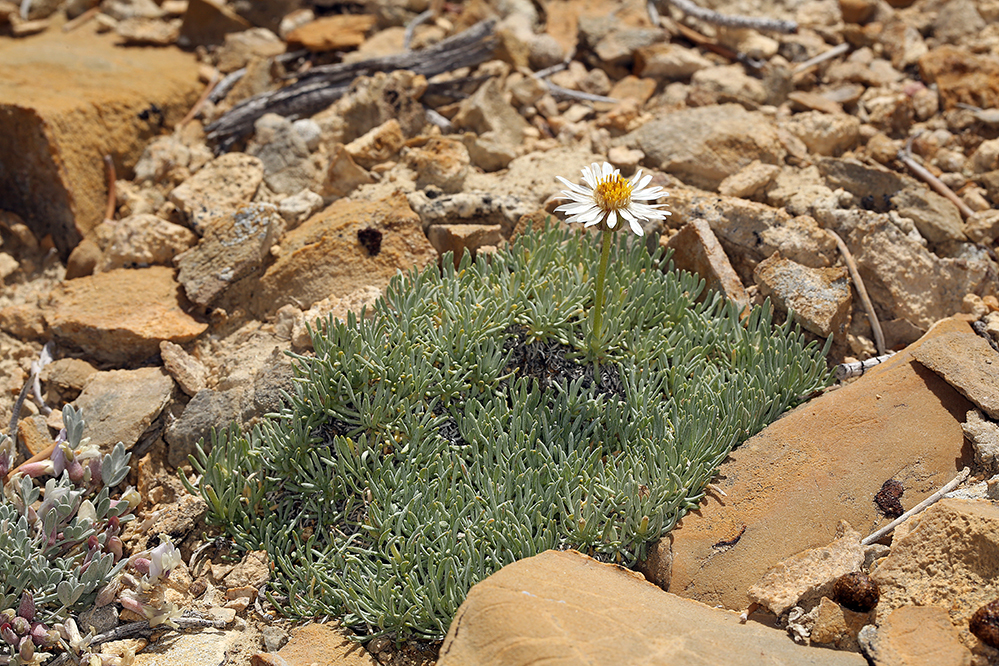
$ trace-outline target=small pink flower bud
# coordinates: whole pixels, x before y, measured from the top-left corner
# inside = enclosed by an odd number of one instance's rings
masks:
[[[151,562],[149,559],[140,557],[141,558],[136,558],[132,561],[132,565],[135,570],[139,573],[145,575],[149,574]]]
[[[16,634],[19,636],[25,636],[30,632],[31,626],[30,622],[25,618],[18,616],[14,620],[11,626]]]
[[[114,555],[114,562],[116,563],[123,557],[123,544],[121,539],[115,535],[108,538],[105,548],[106,551]]]
[[[0,628],[0,636],[8,645],[15,645],[18,641],[18,637],[10,623],[4,623]]]
[[[31,628],[30,635],[36,646],[45,646],[48,639],[49,630],[44,624],[37,622],[32,624]]]
[[[23,591],[18,608],[18,615],[30,621],[34,619],[35,613],[35,605],[33,597],[29,591]]]
[[[26,476],[33,478],[37,478],[46,475],[51,475],[53,472],[53,466],[51,460],[43,460],[30,463],[28,463],[21,466],[19,471]]]

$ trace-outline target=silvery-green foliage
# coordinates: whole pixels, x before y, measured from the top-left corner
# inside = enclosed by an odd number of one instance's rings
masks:
[[[38,620],[49,624],[64,620],[69,614],[90,608],[99,588],[111,580],[123,568],[126,559],[116,564],[115,557],[109,550],[109,539],[117,538],[121,523],[131,519],[128,502],[112,500],[111,491],[128,474],[130,453],[119,443],[101,459],[100,480],[88,479],[79,486],[70,480],[68,471],[63,471],[59,478],[48,478],[42,488],[30,477],[17,475],[4,486],[0,502],[0,609],[14,607],[25,591],[33,596]],[[81,412],[68,405],[62,411],[66,427],[65,442],[74,449],[86,444],[82,437],[84,423]],[[86,515],[78,515],[82,506],[87,506]]]
[[[191,459],[200,479],[185,484],[208,501],[209,515],[243,550],[266,549],[276,567],[272,599],[291,616],[337,615],[366,634],[441,638],[471,585],[507,564],[550,548],[575,548],[599,558],[630,565],[645,557],[647,544],[665,534],[702,499],[704,489],[729,451],[830,379],[823,353],[790,323],[773,327],[768,304],[741,320],[736,306],[711,293],[699,303],[703,280],[671,269],[665,258],[617,240],[607,278],[606,324],[596,353],[587,342],[598,248],[588,236],[550,230],[522,235],[509,249],[472,263],[467,254],[456,269],[447,255],[441,265],[394,279],[369,321],[326,322],[313,336],[315,357],[298,356],[295,381],[285,409],[246,434],[230,427],[214,437],[210,451]],[[511,366],[514,349],[560,371],[550,376]],[[584,367],[596,359],[604,365],[599,390]]]

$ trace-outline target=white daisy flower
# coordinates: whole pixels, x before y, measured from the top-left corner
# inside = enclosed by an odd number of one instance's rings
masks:
[[[652,178],[651,174],[643,176],[640,168],[631,179],[624,180],[618,171],[605,161],[601,164],[595,163],[582,169],[582,175],[587,187],[574,184],[561,177],[556,178],[570,189],[562,191],[562,198],[572,201],[559,207],[554,211],[567,213],[566,223],[581,222],[587,227],[602,224],[612,231],[621,219],[626,220],[634,233],[640,236],[645,235],[639,220],[661,220],[672,213],[661,209],[664,204],[646,203],[668,195],[659,187],[647,187]]]

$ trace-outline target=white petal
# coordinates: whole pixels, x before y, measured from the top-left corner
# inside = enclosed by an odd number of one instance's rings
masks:
[[[656,199],[662,196],[666,196],[666,193],[659,187],[651,187],[653,188],[638,189],[632,192],[631,199],[648,200]]]
[[[559,176],[557,178],[565,185],[570,188],[570,192],[571,191],[584,196],[591,196],[593,191],[573,183]]]
[[[652,175],[648,174],[639,180],[638,179],[641,173],[640,169],[633,179],[634,184],[632,189],[637,191],[645,188],[652,179]]]
[[[584,222],[599,221],[603,215],[603,211],[595,206],[593,209],[588,211],[584,213],[579,214],[575,216]]]
[[[599,217],[597,219],[590,221],[587,222],[583,225],[586,227],[591,227],[599,223],[600,220]]]
[[[630,220],[630,225],[632,230],[636,235],[640,236],[644,236],[644,231],[642,227],[637,220],[632,219],[634,220]]]
[[[598,208],[591,202],[589,203],[580,203],[568,204],[555,208],[556,212],[564,212],[572,216],[576,216]]]
[[[614,229],[616,226],[618,221],[618,217],[615,211],[611,210],[608,214],[607,221],[607,225],[609,229]]]
[[[594,163],[589,167],[584,167],[582,171],[583,179],[591,189],[591,190],[596,189],[599,181],[598,177],[599,171],[599,164]]]

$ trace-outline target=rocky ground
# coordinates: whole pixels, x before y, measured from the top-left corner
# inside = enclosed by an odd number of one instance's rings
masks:
[[[999,663],[999,628],[976,610],[999,596],[999,512],[992,502],[999,444],[999,263],[999,3],[994,0],[841,0],[708,2],[704,7],[766,19],[756,28],[721,27],[672,7],[629,0],[472,0],[463,4],[400,0],[356,2],[152,0],[0,0],[0,279],[0,422],[5,422],[45,343],[53,340],[55,361],[40,370],[40,397],[25,403],[16,431],[25,457],[50,445],[68,401],[84,409],[93,442],[107,447],[120,440],[133,452],[133,479],[144,501],[126,544],[139,550],[161,532],[173,536],[188,562],[172,579],[177,602],[216,621],[217,630],[133,639],[137,663],[373,664],[630,663],[658,655],[675,663],[958,664]],[[641,166],[668,190],[672,218],[648,238],[675,249],[675,260],[742,304],[769,299],[818,339],[833,337],[830,364],[899,352],[858,379],[809,402],[732,453],[702,506],[655,548],[641,578],[573,554],[547,553],[511,566],[474,588],[443,645],[350,642],[334,623],[288,628],[257,598],[269,571],[257,553],[233,564],[224,543],[205,538],[203,502],[185,493],[176,476],[200,439],[232,419],[247,425],[278,406],[292,373],[287,351],[311,352],[304,324],[330,312],[341,317],[375,300],[395,272],[427,265],[445,251],[490,253],[554,209],[558,174],[575,181],[582,166],[606,159],[628,176]],[[942,501],[885,537],[861,540],[950,481],[967,465],[972,475]],[[481,29],[481,55],[448,55],[436,73],[416,74],[447,38]],[[838,577],[863,570],[881,587],[876,608],[853,604]],[[281,98],[277,91],[295,81],[327,81],[307,96]],[[409,49],[408,71],[384,64]],[[868,295],[882,334],[874,330],[860,293]]]

